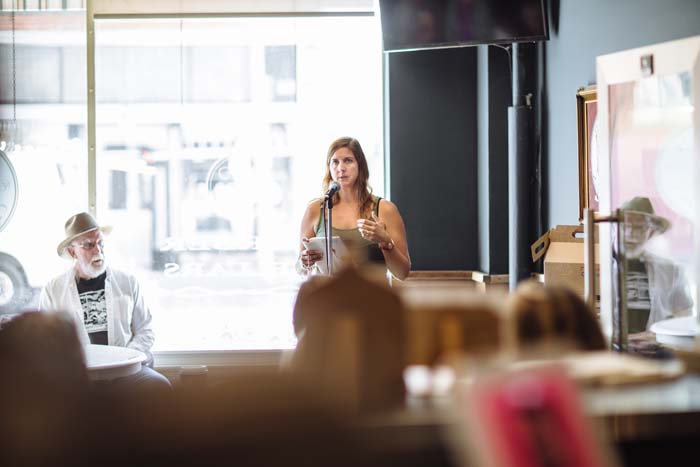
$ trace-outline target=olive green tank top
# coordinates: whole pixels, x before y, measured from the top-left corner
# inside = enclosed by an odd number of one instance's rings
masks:
[[[360,263],[368,260],[372,262],[376,262],[385,263],[384,257],[378,244],[372,242],[362,237],[357,228],[349,229],[339,229],[332,226],[332,235],[340,237],[355,260]],[[315,229],[315,236],[325,236],[325,211],[321,202],[319,219]],[[373,195],[373,212],[378,218],[379,212],[379,203],[382,198]]]

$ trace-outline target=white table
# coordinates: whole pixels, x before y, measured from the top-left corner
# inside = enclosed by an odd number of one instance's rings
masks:
[[[146,361],[147,357],[143,352],[128,348],[115,346],[95,345],[85,345],[84,350],[88,375],[91,380],[109,380],[134,374],[141,370],[142,362]]]

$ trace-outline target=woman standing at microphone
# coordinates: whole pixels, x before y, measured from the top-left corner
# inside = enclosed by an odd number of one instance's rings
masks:
[[[323,180],[323,190],[326,194],[331,186],[336,191],[332,183],[336,182],[340,187],[333,196],[332,235],[340,238],[350,252],[354,262],[360,264],[365,261],[384,263],[394,277],[404,280],[410,271],[410,260],[407,246],[404,222],[396,206],[391,202],[373,195],[368,184],[369,170],[365,156],[359,142],[355,138],[343,137],[334,141],[329,147],[326,160],[326,173]],[[299,263],[304,270],[311,270],[323,257],[323,251],[307,249],[305,245],[312,236],[321,237],[325,235],[325,216],[323,198],[314,200],[308,205],[301,224],[301,247]]]

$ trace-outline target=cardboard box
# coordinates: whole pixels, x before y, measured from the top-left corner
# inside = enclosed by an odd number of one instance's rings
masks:
[[[538,261],[544,254],[544,284],[567,285],[583,297],[584,293],[584,239],[576,235],[583,235],[583,226],[559,225],[555,228],[551,229],[539,238],[531,247],[533,261]],[[596,242],[595,247],[596,276],[595,281],[596,301],[599,296],[599,255],[598,246]]]

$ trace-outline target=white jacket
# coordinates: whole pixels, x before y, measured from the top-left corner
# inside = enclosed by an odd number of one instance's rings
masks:
[[[132,348],[144,352],[152,362],[150,350],[154,342],[154,334],[151,327],[151,314],[141,294],[139,284],[133,276],[107,267],[107,273],[105,281],[105,295],[107,315],[108,345]],[[84,323],[83,312],[78,293],[75,268],[71,268],[69,271],[51,280],[42,290],[39,303],[39,310],[48,312],[59,311],[69,311],[76,324],[81,341],[83,345],[91,343]]]

